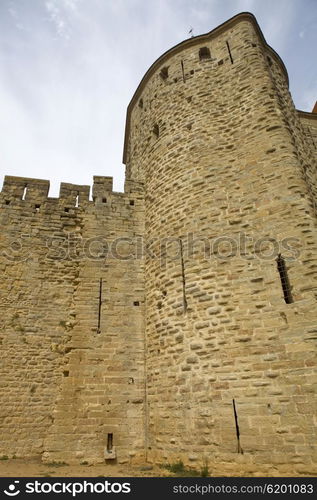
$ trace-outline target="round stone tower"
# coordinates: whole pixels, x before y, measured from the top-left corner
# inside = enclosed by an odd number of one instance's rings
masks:
[[[309,122],[309,114],[296,111],[289,94],[287,72],[279,56],[268,46],[254,17],[243,12],[207,34],[186,40],[162,55],[150,68],[141,82],[128,108],[124,158],[128,179],[143,181],[145,186],[146,250],[146,446],[149,460],[165,462],[180,460],[193,465],[206,461],[225,464],[224,473],[242,462],[254,471],[261,464],[262,469],[306,467],[313,462],[311,443],[316,443],[312,381],[316,316],[316,263],[312,251],[316,246],[316,215],[313,194],[316,189],[312,145],[307,141],[301,121],[302,116]]]

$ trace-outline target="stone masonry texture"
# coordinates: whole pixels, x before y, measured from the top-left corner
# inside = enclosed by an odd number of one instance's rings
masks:
[[[180,460],[193,468],[206,464],[224,474],[313,474],[317,472],[316,430],[317,250],[316,225],[317,203],[316,153],[317,135],[317,114],[296,110],[289,93],[287,72],[279,56],[267,45],[253,14],[241,13],[207,34],[187,39],[161,56],[147,72],[128,106],[124,152],[126,171],[125,193],[114,193],[110,177],[95,177],[91,201],[89,187],[62,183],[59,198],[48,198],[49,181],[6,176],[0,197],[1,207],[0,395],[0,455],[23,457],[41,456],[43,461],[72,463],[133,462],[170,463]],[[238,444],[233,399],[240,433]]]

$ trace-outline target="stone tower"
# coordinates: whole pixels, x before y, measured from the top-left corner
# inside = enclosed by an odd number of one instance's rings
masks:
[[[186,40],[160,57],[146,73],[128,108],[125,153],[127,176],[145,183],[145,235],[149,247],[158,258],[147,257],[145,269],[146,297],[146,323],[147,422],[146,441],[149,457],[173,461],[180,457],[191,464],[203,459],[236,462],[237,441],[233,405],[235,400],[244,458],[247,463],[263,464],[310,463],[314,443],[313,368],[316,352],[316,256],[316,174],[313,147],[317,129],[317,115],[295,111],[288,89],[288,77],[281,59],[266,43],[254,17],[249,14],[240,14],[206,35]]]
[[[289,93],[287,72],[279,56],[267,44],[253,15],[243,12],[205,35],[186,40],[162,55],[146,73],[128,107],[124,153],[126,168],[125,193],[113,193],[111,178],[94,177],[93,201],[89,201],[89,186],[62,184],[59,199],[47,198],[48,181],[7,177],[1,194],[2,300],[1,318],[3,403],[0,425],[6,436],[1,453],[20,456],[41,455],[45,461],[87,462],[148,460],[157,463],[180,460],[195,467],[206,461],[224,474],[266,472],[304,474],[316,465],[316,404],[315,395],[317,319],[316,308],[316,165],[317,115],[296,110]]]

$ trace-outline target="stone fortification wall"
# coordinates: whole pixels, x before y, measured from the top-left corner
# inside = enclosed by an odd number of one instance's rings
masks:
[[[43,452],[45,461],[104,461],[104,451],[107,447],[122,461],[126,461],[143,452],[143,427],[144,372],[143,323],[144,293],[142,261],[131,257],[129,241],[143,232],[143,204],[142,185],[127,180],[125,193],[112,193],[112,178],[96,177],[93,189],[93,201],[89,201],[89,186],[62,184],[59,199],[47,198],[49,181],[24,178],[6,177],[1,195],[1,288],[1,377],[2,399],[0,424],[2,436],[0,454],[22,456],[36,455]]]

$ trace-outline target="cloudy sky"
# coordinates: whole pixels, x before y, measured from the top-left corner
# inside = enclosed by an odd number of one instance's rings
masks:
[[[150,65],[165,51],[190,36],[188,32],[192,26],[195,35],[206,33],[239,12],[248,11],[255,14],[268,43],[279,53],[288,69],[293,99],[297,108],[310,111],[317,97],[317,67],[315,53],[317,45],[317,0],[0,0],[0,185],[4,174],[50,179],[51,183],[50,196],[57,196],[60,181],[91,185],[93,175],[113,175],[115,190],[122,190],[124,177],[122,154],[126,108],[139,82]]]

